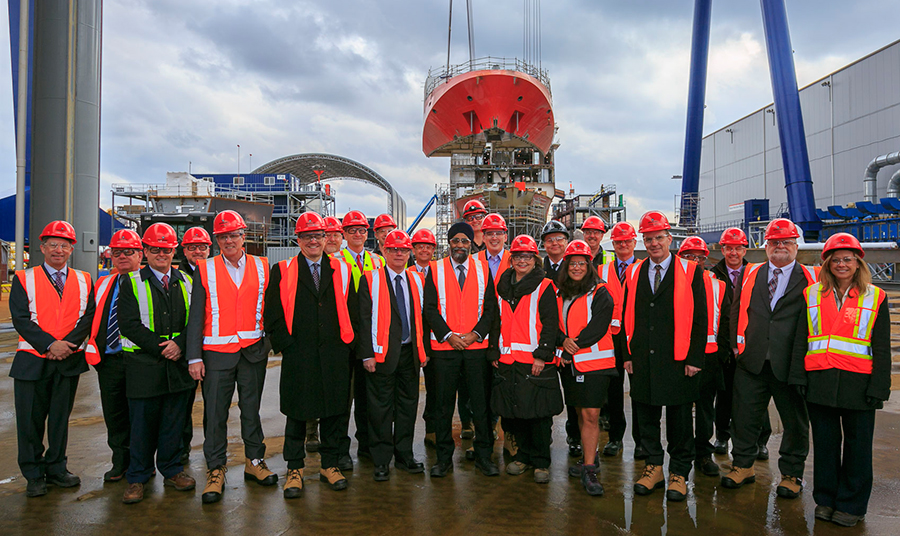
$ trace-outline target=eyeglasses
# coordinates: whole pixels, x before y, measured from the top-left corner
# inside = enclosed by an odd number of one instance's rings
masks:
[[[227,241],[231,240],[232,241],[236,241],[244,236],[242,232],[235,232],[229,233],[216,235],[217,240]]]
[[[368,233],[368,229],[363,227],[352,227],[350,228],[344,229],[344,233],[351,235],[358,234],[366,234]]]
[[[742,252],[746,249],[744,245],[735,246],[725,245],[727,246],[723,246],[722,251],[725,253],[733,253],[738,252],[738,253]]]
[[[665,241],[671,235],[665,234],[657,236],[651,237],[643,237],[643,242],[648,244],[661,243]]]
[[[582,268],[587,266],[588,262],[586,261],[570,261],[569,264],[570,267]]]
[[[586,230],[582,230],[583,234],[585,237],[590,236],[600,236],[602,237],[605,233],[602,231],[594,229],[590,229]]]
[[[497,230],[493,230],[491,231],[487,231],[483,233],[487,237],[501,237],[507,234],[507,231]]]
[[[766,244],[776,247],[780,247],[796,245],[796,240],[768,240]]]
[[[404,254],[409,254],[409,250],[405,248],[401,248],[389,247],[384,249],[385,252],[391,255]]]
[[[830,259],[830,263],[835,266],[842,264],[850,265],[856,262],[856,257],[850,257],[836,258],[834,257]]]
[[[128,257],[135,254],[139,250],[133,249],[112,249],[111,256],[116,258],[121,257]]]
[[[204,244],[189,244],[191,245],[186,245],[185,248],[188,251],[207,251],[209,247],[208,245]]]
[[[482,213],[476,213],[478,214],[471,214],[464,217],[464,220],[469,223],[476,221],[482,221],[486,215]]]
[[[528,261],[534,259],[534,254],[530,253],[515,253],[510,256],[511,260],[515,262],[518,261]]]
[[[174,248],[160,247],[149,247],[148,250],[150,253],[155,255],[161,253],[166,255],[171,254],[174,250]]]
[[[449,241],[451,244],[458,245],[468,246],[471,242],[471,240],[467,238],[451,238]]]
[[[41,244],[48,249],[53,250],[68,250],[72,248],[72,245],[68,243],[45,243]]]
[[[306,233],[299,235],[299,239],[307,242],[315,240],[316,241],[322,241],[325,237],[325,232],[319,232],[317,233]]]
[[[707,256],[691,254],[682,254],[681,257],[685,259],[697,262],[703,264],[708,258]]]
[[[557,237],[547,237],[543,239],[544,243],[547,244],[551,244],[567,242],[568,239],[564,236],[559,236]]]

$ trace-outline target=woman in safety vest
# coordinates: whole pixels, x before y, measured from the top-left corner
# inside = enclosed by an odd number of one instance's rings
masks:
[[[889,308],[884,291],[871,284],[871,273],[863,259],[864,251],[856,238],[846,233],[838,233],[829,238],[824,245],[822,256],[824,262],[818,282],[806,288],[804,318],[798,323],[789,382],[806,398],[814,443],[814,483],[815,517],[843,526],[854,526],[865,514],[873,483],[872,457],[875,413],[889,397],[891,384],[891,334]]]
[[[582,484],[589,495],[600,496],[604,491],[599,481],[597,454],[600,433],[599,420],[600,410],[606,403],[610,378],[617,375],[611,325],[613,318],[614,301],[597,271],[593,267],[590,245],[577,239],[567,246],[559,273],[558,305],[560,313],[560,330],[557,337],[558,355],[561,360],[560,374],[568,406],[577,408],[584,456],[580,463],[570,468],[570,476],[581,477]]]
[[[507,464],[507,474],[520,475],[533,467],[535,483],[548,483],[550,478],[549,472],[552,418],[561,412],[563,408],[554,356],[558,327],[558,311],[553,283],[544,277],[543,269],[538,262],[538,249],[535,240],[527,235],[519,235],[513,241],[511,247],[511,267],[500,276],[497,286],[500,314],[499,359],[492,363],[498,369],[491,398],[491,410],[502,418],[504,431],[514,434],[518,447],[514,461]]]

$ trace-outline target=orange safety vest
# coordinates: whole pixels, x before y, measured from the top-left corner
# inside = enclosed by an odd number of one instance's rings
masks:
[[[739,354],[743,353],[745,346],[745,336],[749,321],[749,308],[752,291],[756,281],[758,271],[765,263],[750,263],[745,268],[742,283],[739,310],[736,339],[735,343]],[[814,267],[804,265],[800,265],[807,280],[808,285],[812,285],[817,281],[818,275],[818,269]]]
[[[694,272],[697,267],[696,263],[673,256],[669,269],[674,269],[674,309],[673,313],[674,331],[674,360],[681,361],[686,359],[690,345],[694,306],[691,285]],[[639,276],[641,267],[647,259],[643,259],[629,266],[626,276],[628,278],[627,299],[625,306],[625,325],[627,345],[630,353],[630,345],[634,332],[635,303]]]
[[[571,303],[564,315],[563,298],[557,298],[560,315],[560,329],[568,338],[576,338],[586,326],[590,324],[592,317],[592,305],[596,292],[601,288],[609,286],[601,283],[591,292],[577,298]],[[610,328],[602,338],[596,344],[580,350],[572,357],[576,370],[583,373],[615,368],[615,357],[612,328]],[[555,354],[561,359],[564,350],[560,346]]]
[[[624,288],[618,278],[617,264],[618,260],[614,260],[598,266],[598,272],[601,279],[606,283],[606,287],[614,301],[614,308],[610,328],[610,334],[618,334],[621,329],[621,323],[624,295]],[[628,268],[626,266],[626,278]]]
[[[388,287],[390,278],[386,266],[377,270],[364,272],[370,288],[372,306],[371,315],[372,321],[371,337],[376,363],[383,363],[389,350],[389,335],[391,320],[391,295]],[[424,286],[423,277],[414,268],[406,269],[407,276],[413,289],[411,306],[417,335],[414,339],[419,355],[420,362],[424,363],[426,359],[424,345],[422,341],[422,305],[424,293]]]
[[[350,321],[348,308],[347,304],[351,274],[349,265],[338,259],[322,257],[330,262],[333,272],[333,281],[341,339],[346,344],[350,344],[354,338],[354,332]],[[298,257],[293,257],[278,263],[281,274],[281,279],[279,287],[281,300],[285,316],[285,321],[289,335],[292,335],[292,331],[297,287],[299,278],[298,265]]]
[[[28,307],[31,321],[57,340],[61,340],[73,330],[85,313],[90,296],[89,287],[92,279],[89,273],[68,267],[64,289],[61,298],[46,271],[40,266],[15,273],[28,297]],[[46,357],[40,353],[20,335],[18,339],[18,350],[27,352],[39,357]],[[78,349],[84,349],[84,344]]]
[[[503,248],[500,263],[498,267],[496,276],[492,278],[495,292],[500,275],[504,273],[510,266],[510,260],[511,254],[509,250]],[[486,249],[479,252],[476,256],[477,260],[484,261],[489,267],[488,258],[488,253]]]
[[[483,313],[487,279],[490,272],[487,263],[469,257],[466,261],[466,277],[464,288],[460,291],[456,271],[451,263],[451,258],[447,257],[439,261],[432,261],[429,270],[437,291],[438,299],[438,311],[452,333],[461,334],[469,333],[474,329]],[[432,331],[431,336],[431,350],[454,350],[448,342],[439,342]],[[472,350],[488,348],[488,335],[483,333],[484,339],[480,342],[474,342],[467,348]]]
[[[227,353],[233,353],[257,343],[264,335],[263,324],[264,293],[269,277],[268,260],[264,257],[246,255],[244,275],[239,288],[235,285],[225,265],[225,259],[220,255],[199,262],[197,268],[201,283],[206,291],[205,318],[203,342],[203,350]]]
[[[102,319],[102,310],[106,300],[117,281],[117,273],[104,276],[100,277],[97,281],[95,289],[95,299],[96,311],[92,323],[91,333],[86,346],[86,359],[89,365],[96,365],[102,360],[97,347],[96,339]]]
[[[712,272],[707,271],[704,280],[706,293],[707,303],[708,327],[707,332],[706,353],[714,353],[718,351],[717,335],[718,335],[722,311],[722,305],[726,286],[724,281],[718,280]]]
[[[807,304],[807,318],[809,330],[807,352],[804,362],[806,371],[824,370],[834,368],[847,371],[868,374],[872,374],[872,360],[871,337],[879,308],[885,298],[885,293],[879,288],[869,284],[865,293],[860,294],[854,289],[845,299],[839,312],[834,299],[834,289],[823,295],[822,283],[815,283],[805,289],[804,294]]]
[[[521,298],[515,310],[511,308],[509,302],[502,298],[498,297],[501,321],[499,342],[500,356],[499,363],[510,364],[515,362],[529,364],[534,364],[533,351],[538,348],[540,334],[543,326],[538,309],[540,298],[545,289],[552,284],[550,280],[545,278],[532,293]],[[555,358],[550,361],[551,365],[557,362]]]

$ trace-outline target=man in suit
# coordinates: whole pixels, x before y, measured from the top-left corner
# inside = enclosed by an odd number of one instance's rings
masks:
[[[176,231],[166,223],[156,223],[149,226],[142,239],[148,263],[142,270],[120,277],[119,314],[123,348],[125,355],[126,389],[131,427],[130,460],[126,476],[129,485],[123,496],[123,503],[132,504],[142,501],[145,485],[153,475],[155,464],[164,478],[164,484],[181,492],[195,489],[195,480],[184,472],[180,459],[182,450],[182,434],[189,390],[195,387],[183,355],[187,336],[185,329],[187,325],[191,282],[190,277],[171,267],[178,241]]]
[[[757,456],[760,425],[772,398],[784,426],[778,464],[782,479],[776,490],[780,497],[797,498],[802,490],[802,478],[809,447],[809,420],[804,398],[787,384],[797,323],[806,306],[802,291],[816,280],[815,269],[796,263],[799,233],[794,223],[784,218],[772,220],[767,227],[765,235],[768,263],[748,265],[744,271],[743,282],[734,299],[731,314],[731,339],[734,343],[737,365],[734,380],[734,407],[741,409],[733,414],[732,448],[733,467],[727,475],[722,477],[722,485],[728,488],[737,488],[756,480],[753,463]]]
[[[702,271],[692,262],[674,257],[669,250],[672,240],[667,219],[660,211],[650,211],[641,218],[639,229],[649,257],[628,268],[628,287],[623,318],[629,352],[623,367],[631,376],[631,395],[633,399],[635,416],[640,425],[642,446],[649,454],[642,475],[634,485],[635,494],[646,495],[666,484],[663,472],[664,453],[660,439],[662,410],[665,406],[667,450],[669,454],[669,476],[666,496],[669,501],[684,501],[687,493],[686,481],[693,465],[695,451],[692,414],[693,404],[699,396],[699,373],[704,362],[707,333],[706,299]]]
[[[370,447],[375,466],[374,477],[376,481],[388,481],[390,460],[394,458],[396,468],[415,474],[424,472],[424,464],[415,460],[412,448],[418,398],[419,368],[426,364],[421,317],[422,295],[424,280],[414,269],[405,270],[412,246],[409,236],[403,230],[393,230],[385,238],[382,250],[387,265],[379,270],[366,273],[366,281],[360,287],[360,310],[371,314],[361,314],[361,322],[358,358],[362,360],[366,372]]]
[[[299,217],[296,226],[301,255],[279,263],[273,267],[265,301],[266,305],[264,320],[274,351],[282,353],[280,397],[280,410],[287,417],[285,429],[284,456],[287,465],[284,498],[302,497],[305,449],[306,421],[319,418],[321,468],[318,478],[335,491],[347,489],[348,483],[337,463],[350,442],[348,433],[351,368],[350,364],[351,348],[357,345],[355,333],[359,334],[359,302],[348,264],[323,255],[325,221],[315,212],[306,212]]]
[[[720,281],[725,281],[726,291],[731,303],[742,283],[743,272],[747,264],[745,257],[749,243],[744,232],[738,228],[729,228],[722,232],[719,243],[722,249],[723,257],[711,270]],[[715,417],[716,439],[714,448],[717,454],[727,454],[728,442],[731,437],[731,429],[733,390],[733,384],[736,367],[735,355],[730,351],[728,358],[722,365],[724,388],[716,393]],[[766,461],[769,457],[767,442],[772,432],[769,416],[767,411],[761,421],[761,429],[758,441],[757,459]],[[730,310],[726,310],[722,312],[730,317]],[[730,338],[730,330],[723,335]],[[729,350],[736,346],[729,342]]]
[[[66,221],[53,221],[46,226],[40,236],[40,250],[44,257],[44,264],[17,273],[12,283],[9,306],[12,323],[19,336],[19,343],[9,374],[13,378],[19,467],[27,480],[26,497],[45,496],[48,483],[62,487],[79,486],[80,478],[68,472],[66,453],[69,416],[73,408],[79,375],[89,370],[82,344],[90,333],[95,307],[91,277],[88,273],[66,266],[76,240],[74,228]],[[46,425],[48,446],[45,452],[43,441]]]
[[[110,243],[111,258],[115,273],[97,279],[95,300],[96,311],[92,326],[91,341],[96,349],[99,361],[95,366],[98,376],[102,409],[107,432],[107,442],[112,452],[112,468],[104,474],[104,482],[115,482],[123,479],[130,463],[130,423],[126,384],[125,357],[121,342],[121,333],[119,325],[119,294],[121,279],[140,269],[141,261],[143,256],[141,238],[136,232],[130,229],[122,229],[113,234]]]

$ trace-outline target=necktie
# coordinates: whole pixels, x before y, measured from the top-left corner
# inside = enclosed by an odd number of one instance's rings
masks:
[[[312,263],[312,276],[313,280],[316,290],[319,290],[320,278],[319,263]]]
[[[459,272],[458,278],[459,286],[461,290],[463,289],[466,277],[465,272],[465,268],[462,264],[456,267]]]
[[[165,290],[168,290],[169,286],[169,275],[167,274],[162,277],[162,283]]]
[[[405,341],[409,338],[410,334],[409,319],[406,311],[405,298],[405,292],[403,286],[403,278],[399,275],[395,275],[395,300],[398,311],[400,314],[402,327],[401,342]]]
[[[773,276],[768,285],[769,295],[770,303],[773,298],[778,285],[779,276],[782,272],[781,268],[776,268],[773,272]]]
[[[627,265],[625,262],[620,262],[618,265],[618,278],[620,282],[620,283],[624,284],[625,280],[625,273]]]
[[[730,274],[731,278],[732,284],[733,295],[735,295],[738,287],[737,282],[739,278],[740,271],[738,270],[731,270]]]
[[[62,277],[62,271],[57,271],[54,275],[54,283],[59,294],[62,295],[65,285],[64,281]]]
[[[358,268],[362,269],[363,265],[362,258],[361,254],[357,254],[356,259],[356,263]]]
[[[116,295],[116,299],[112,301],[110,307],[108,325],[106,344],[107,348],[115,348],[119,347],[120,341],[120,333],[117,320],[117,309],[118,295]]]
[[[662,269],[661,265],[655,265],[655,271],[653,289],[653,293],[655,294],[661,281],[662,277],[661,275]]]

